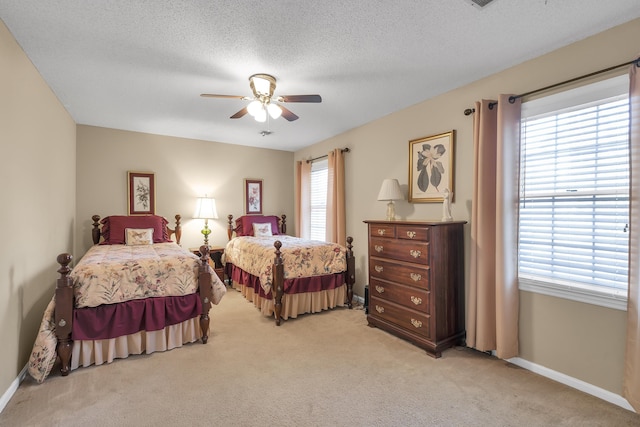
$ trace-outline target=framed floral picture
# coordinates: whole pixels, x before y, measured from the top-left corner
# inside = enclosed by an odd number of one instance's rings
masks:
[[[245,195],[244,200],[245,210],[245,214],[262,214],[263,183],[262,179],[244,179],[244,193]]]
[[[134,172],[128,171],[128,215],[142,215],[155,214],[155,194],[154,173]]]
[[[416,203],[423,202],[443,202],[445,189],[453,196],[454,192],[454,152],[455,130],[409,141],[409,188],[408,201]]]

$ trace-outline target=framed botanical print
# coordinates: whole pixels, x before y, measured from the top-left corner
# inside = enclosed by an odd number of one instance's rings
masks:
[[[455,130],[409,141],[409,188],[408,201],[416,203],[425,202],[443,202],[445,189],[448,189],[450,194],[454,195],[454,154]]]
[[[155,214],[155,194],[154,173],[136,172],[128,171],[128,215],[142,215]]]
[[[245,214],[262,214],[263,183],[262,179],[244,179],[244,194]]]

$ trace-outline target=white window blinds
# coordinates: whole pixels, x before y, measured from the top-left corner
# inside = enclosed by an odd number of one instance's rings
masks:
[[[626,297],[628,260],[629,168],[629,150],[628,143],[629,121],[628,100],[626,95],[604,97],[601,90],[592,91],[596,99],[585,102],[584,94],[588,89],[573,90],[580,95],[571,102],[567,94],[560,96],[562,102],[554,104],[547,99],[540,104],[547,104],[541,108],[534,103],[529,110],[523,108],[521,143],[521,182],[518,261],[520,278],[545,283],[568,290],[574,289]]]
[[[328,174],[328,159],[322,159],[312,163],[311,172],[311,193],[310,200],[311,204],[310,239],[324,241],[326,240],[326,212],[327,196]]]

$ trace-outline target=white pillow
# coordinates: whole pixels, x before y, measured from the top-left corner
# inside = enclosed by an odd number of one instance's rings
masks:
[[[259,237],[272,236],[271,223],[253,223],[253,227],[254,235],[255,237]]]
[[[141,229],[127,228],[125,230],[125,239],[126,245],[149,245],[153,244],[153,236],[154,228]]]

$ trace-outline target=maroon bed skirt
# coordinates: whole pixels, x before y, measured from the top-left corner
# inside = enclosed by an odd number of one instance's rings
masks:
[[[75,309],[72,330],[72,340],[94,340],[109,339],[144,331],[157,331],[169,326],[177,324],[200,315],[202,311],[202,307],[198,292],[185,296],[163,297],[150,298],[94,307]]]
[[[317,292],[323,290],[328,290],[338,288],[346,283],[346,272],[342,272],[328,275],[286,279],[284,281],[284,294],[293,294],[309,292]],[[239,283],[252,288],[255,294],[259,294],[261,298],[272,299],[272,293],[266,294],[260,283],[259,277],[253,275],[230,263],[226,263],[226,271],[228,275],[234,282]]]

